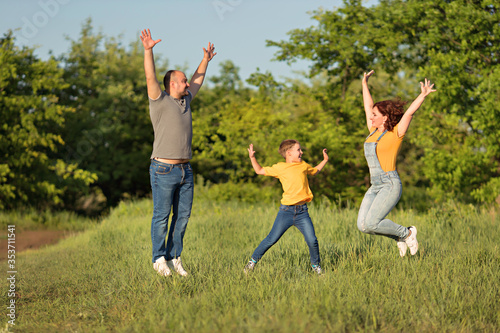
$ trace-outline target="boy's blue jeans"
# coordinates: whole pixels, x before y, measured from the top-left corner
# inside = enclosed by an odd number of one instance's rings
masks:
[[[296,226],[304,236],[306,242],[309,248],[311,264],[316,265],[320,264],[319,247],[314,228],[310,216],[309,216],[307,204],[295,205],[290,206],[286,205],[281,205],[277,216],[274,222],[272,229],[265,239],[261,242],[252,255],[252,259],[259,261],[268,249],[277,242],[286,231],[292,226]]]
[[[192,169],[190,163],[178,164],[168,164],[160,162],[156,160],[151,160],[150,171],[150,177],[154,207],[151,226],[152,252],[153,256],[151,261],[155,262],[159,258],[164,256],[166,260],[171,260],[180,256],[183,248],[183,239],[190,215],[192,206],[194,189]],[[171,210],[172,214],[170,229],[168,229],[168,221]],[[165,245],[166,236],[168,230],[168,237]]]

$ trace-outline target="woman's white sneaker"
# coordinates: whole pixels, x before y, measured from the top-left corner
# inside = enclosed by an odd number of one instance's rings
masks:
[[[407,243],[403,240],[399,239],[401,240],[397,241],[397,246],[399,250],[399,253],[401,257],[404,257],[407,251],[408,247]]]
[[[410,254],[413,255],[414,255],[417,253],[418,249],[418,242],[416,237],[417,235],[417,231],[416,227],[412,226],[408,229],[412,232],[411,233],[405,240],[405,242],[408,246],[410,250]]]

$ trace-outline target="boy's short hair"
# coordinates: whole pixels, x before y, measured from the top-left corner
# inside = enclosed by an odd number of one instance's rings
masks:
[[[293,148],[293,146],[299,143],[297,140],[289,139],[287,139],[282,141],[279,148],[279,152],[282,157],[286,159],[286,153],[289,149]]]

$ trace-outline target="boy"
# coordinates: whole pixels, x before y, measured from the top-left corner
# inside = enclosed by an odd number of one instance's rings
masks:
[[[258,175],[271,176],[279,179],[283,188],[283,194],[279,211],[274,223],[271,231],[255,250],[250,260],[244,269],[245,274],[253,270],[256,264],[270,247],[276,243],[286,231],[289,228],[294,225],[298,228],[303,235],[308,246],[310,254],[312,267],[317,274],[321,274],[320,260],[318,242],[315,234],[314,227],[308,213],[307,202],[311,201],[313,196],[308,183],[307,175],[315,175],[325,166],[328,160],[327,150],[323,148],[323,161],[314,168],[301,159],[303,153],[299,142],[295,140],[285,140],[280,144],[279,153],[285,158],[285,162],[281,162],[276,164],[271,167],[261,167],[255,157],[255,152],[251,143],[248,149],[249,155],[253,168]]]

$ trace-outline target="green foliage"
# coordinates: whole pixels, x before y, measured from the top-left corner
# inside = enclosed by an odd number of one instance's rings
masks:
[[[384,237],[362,234],[355,226],[357,209],[339,209],[334,205],[311,205],[309,211],[317,233],[324,275],[319,277],[310,270],[309,253],[301,233],[292,227],[265,255],[250,275],[243,274],[243,268],[252,252],[269,231],[277,212],[276,205],[259,205],[230,202],[217,203],[212,200],[196,200],[184,243],[183,262],[190,275],[186,278],[176,275],[164,279],[153,270],[151,261],[150,222],[153,205],[150,200],[122,203],[97,227],[42,250],[18,254],[16,264],[23,268],[16,278],[16,310],[19,315],[12,330],[18,332],[74,331],[85,332],[270,332],[357,332],[361,331],[410,332],[497,332],[500,327],[500,255],[498,249],[500,233],[500,211],[451,203],[434,207],[424,214],[408,210],[394,210],[390,218],[405,225],[416,224],[419,229],[419,253],[400,258],[395,242]],[[5,279],[1,293],[3,305],[9,301]]]
[[[33,56],[33,49],[16,47],[10,32],[0,39],[0,106],[2,122],[0,129],[0,209],[11,209],[21,207],[26,205],[43,209],[53,207],[61,207],[65,196],[74,191],[82,192],[98,178],[94,173],[84,170],[75,163],[67,163],[57,156],[65,144],[62,134],[66,117],[75,110],[60,103],[56,93],[67,86],[63,78],[63,73],[55,60],[42,61]]]
[[[95,173],[100,177],[94,185],[106,196],[108,206],[113,206],[126,195],[142,196],[150,192],[148,172],[149,160],[152,148],[153,134],[149,114],[147,92],[143,64],[143,50],[141,42],[133,43],[129,49],[124,48],[119,41],[113,38],[107,39],[100,34],[93,34],[90,18],[82,27],[81,35],[76,41],[72,41],[69,53],[62,56],[61,60],[64,65],[64,78],[68,85],[61,94],[61,102],[75,109],[74,113],[68,117],[65,135],[66,151],[63,157],[67,160],[74,161],[87,170]],[[158,60],[158,72],[164,72],[164,65]]]
[[[278,205],[282,195],[281,187],[278,181],[276,181],[267,185],[258,184],[250,181],[245,182],[241,181],[239,183],[229,182],[214,184],[209,181],[205,181],[201,175],[198,175],[195,189],[196,193],[196,200],[206,201],[223,202],[235,201],[251,203],[272,202]]]
[[[394,96],[402,94],[410,100],[418,94],[416,83],[426,77],[436,83],[438,90],[418,112],[419,121],[415,121],[406,139],[420,154],[403,156],[397,164],[418,167],[420,172],[409,185],[413,187],[427,186],[432,199],[440,202],[454,197],[467,202],[491,202],[500,195],[497,180],[500,176],[499,139],[498,125],[500,118],[498,75],[499,58],[500,15],[498,6],[488,1],[447,1],[383,0],[376,7],[364,8],[358,0],[344,1],[345,7],[333,11],[321,10],[314,12],[313,18],[318,22],[318,26],[290,31],[290,40],[278,42],[268,41],[268,45],[280,47],[275,59],[292,62],[296,59],[307,59],[313,62],[311,76],[327,70],[331,86],[339,92],[330,94],[349,101],[349,85],[354,81],[359,82],[362,72],[375,68],[377,73],[384,72],[390,74],[384,95]],[[414,91],[402,90],[401,82],[408,80],[414,81]],[[338,98],[332,98],[332,105],[338,104]],[[358,89],[355,93],[361,99]],[[360,127],[364,122],[359,118]],[[380,99],[376,91],[375,98]]]
[[[197,172],[209,183],[213,193],[220,183],[222,188],[217,191],[221,197],[246,198],[242,201],[254,200],[253,188],[254,184],[261,187],[264,193],[270,188],[281,190],[281,186],[276,179],[255,175],[248,158],[247,148],[250,143],[254,144],[259,163],[264,166],[269,166],[283,160],[278,153],[280,141],[290,138],[299,140],[305,152],[304,159],[312,165],[317,165],[322,159],[322,149],[327,148],[330,152],[330,161],[320,174],[310,179],[312,189],[317,197],[335,197],[339,195],[346,200],[356,200],[361,196],[365,186],[364,163],[361,144],[345,133],[360,131],[351,120],[359,115],[362,110],[358,107],[353,107],[355,100],[351,97],[336,105],[328,101],[331,95],[329,87],[319,84],[312,88],[298,82],[290,82],[289,85],[277,83],[270,73],[256,73],[247,81],[258,86],[258,90],[236,90],[226,89],[226,93],[214,99],[209,94],[218,91],[218,87],[207,93],[203,93],[195,106],[193,147],[194,151],[192,164]],[[222,68],[230,68],[232,77],[238,80],[237,67],[226,65]],[[239,195],[232,192],[239,187],[243,190]],[[246,194],[244,183],[249,183],[249,190]],[[264,196],[266,201],[279,196]],[[230,74],[223,71],[221,77]],[[215,82],[225,82],[218,78]],[[208,99],[214,103],[205,103]]]
[[[384,3],[379,10],[388,9],[385,5],[409,12],[395,27],[399,31],[405,31],[410,46],[406,58],[418,59],[409,62],[409,66],[419,67],[419,77],[430,77],[438,86],[438,93],[430,99],[432,105],[423,115],[427,120],[424,126],[417,129],[418,137],[426,151],[423,161],[426,166],[423,170],[425,175],[431,182],[430,192],[435,199],[459,198],[466,201],[492,202],[500,193],[498,186],[491,186],[500,175],[499,132],[500,108],[498,103],[493,102],[498,99],[500,91],[499,86],[491,83],[498,80],[500,42],[499,7],[487,1],[439,1],[431,3],[425,3],[417,1],[397,1]],[[489,195],[480,195],[483,184],[487,184]]]
[[[276,46],[280,48],[277,54],[277,60],[285,60],[290,63],[297,59],[313,60],[311,76],[317,75],[324,70],[328,70],[328,75],[339,79],[342,90],[342,96],[344,96],[349,84],[360,76],[374,61],[374,56],[366,46],[370,42],[374,42],[374,36],[367,33],[367,27],[365,23],[369,23],[374,19],[372,10],[362,6],[362,0],[345,1],[345,6],[335,11],[320,10],[313,12],[313,17],[319,25],[304,29],[296,29],[289,32],[290,40],[279,42],[267,41],[267,46]]]
[[[345,0],[343,7],[330,10],[320,9],[312,13],[313,27],[291,30],[287,41],[267,41],[268,46],[277,47],[276,60],[292,63],[298,59],[311,60],[310,85],[297,80],[278,81],[268,72],[255,71],[244,84],[239,75],[239,68],[230,60],[219,63],[218,73],[210,64],[208,81],[193,101],[193,166],[206,195],[216,200],[236,198],[246,202],[279,200],[281,187],[275,178],[256,176],[248,159],[247,146],[253,142],[260,165],[268,166],[283,160],[277,152],[280,141],[290,138],[299,139],[305,151],[304,160],[314,166],[322,160],[322,148],[328,148],[330,161],[319,175],[310,178],[311,189],[317,198],[342,198],[343,204],[358,204],[369,185],[369,174],[363,154],[363,141],[366,135],[360,83],[363,72],[374,68],[377,74],[369,81],[374,100],[398,97],[411,101],[419,92],[418,82],[426,77],[436,84],[437,92],[431,95],[415,116],[398,158],[398,168],[405,188],[400,204],[423,210],[431,203],[445,202],[451,198],[467,203],[500,203],[500,124],[499,13],[497,4],[486,1],[457,0],[453,1],[383,0],[368,9],[358,0]],[[56,59],[41,61],[35,58],[32,50],[15,48],[9,35],[2,39],[0,78],[0,101],[3,123],[0,134],[0,208],[14,208],[20,205],[46,206],[97,212],[116,204],[123,198],[149,196],[148,166],[153,136],[149,116],[143,65],[143,51],[139,40],[125,48],[118,39],[94,33],[90,19],[83,24],[80,38],[71,42],[70,50]],[[166,71],[168,63],[156,55],[158,76]]]

